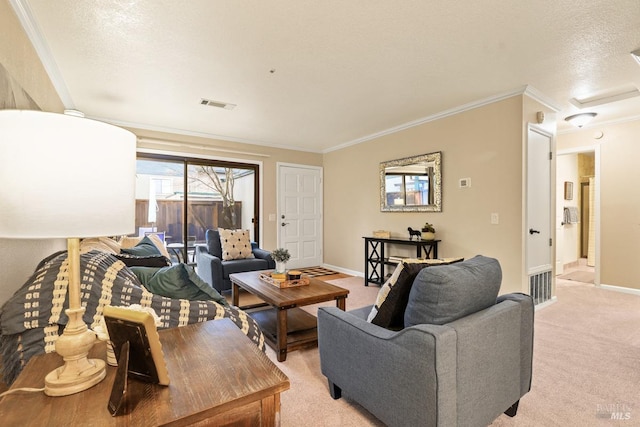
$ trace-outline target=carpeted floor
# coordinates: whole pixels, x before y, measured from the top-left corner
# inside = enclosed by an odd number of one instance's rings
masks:
[[[556,303],[536,312],[532,390],[522,398],[517,416],[513,418],[502,415],[492,423],[492,427],[516,427],[640,425],[640,297],[602,289],[587,284],[559,279]],[[321,374],[317,347],[290,352],[285,362],[278,362],[272,349],[267,350],[269,357],[290,379],[292,388],[282,394],[281,422],[283,426],[376,426],[382,424],[369,413],[346,396],[335,402],[329,395],[326,378]],[[354,277],[330,281],[336,285],[350,289],[347,310],[371,304],[380,288],[375,286],[364,287],[362,278]],[[618,408],[629,414],[630,420],[611,421],[611,411]],[[312,312],[318,307],[307,308]]]
[[[593,271],[589,271],[575,270],[577,271],[572,271],[568,273],[557,276],[557,278],[567,280],[575,281],[585,283],[594,284],[595,274]]]

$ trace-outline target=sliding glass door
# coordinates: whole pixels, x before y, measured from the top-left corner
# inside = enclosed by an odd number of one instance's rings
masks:
[[[205,243],[205,234],[207,229],[216,228],[249,229],[253,241],[258,241],[258,165],[162,156],[139,155],[137,162],[136,201],[136,224],[137,234],[141,236],[150,233],[157,233],[165,242],[168,248],[175,256],[174,261],[194,262],[194,253],[195,245]]]

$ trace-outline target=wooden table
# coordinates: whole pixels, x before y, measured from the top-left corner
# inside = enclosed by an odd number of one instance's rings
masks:
[[[390,260],[388,252],[384,246],[391,244],[400,245],[407,245],[416,247],[416,258],[421,258],[424,251],[424,258],[438,259],[438,243],[442,240],[416,240],[404,238],[389,238],[363,237],[365,241],[365,287],[370,283],[381,285],[385,283],[385,266],[388,265],[395,267],[398,263]]]
[[[335,300],[338,308],[345,310],[346,306],[346,299],[349,291],[314,278],[310,279],[309,285],[281,289],[274,285],[263,281],[259,277],[260,273],[267,273],[271,271],[253,271],[242,273],[229,274],[232,285],[232,303],[237,306],[239,302],[239,288],[244,289],[262,299],[272,309],[250,312],[250,316],[258,322],[268,343],[276,352],[278,361],[286,361],[287,351],[292,351],[299,348],[317,344],[317,318],[297,307]]]
[[[223,319],[159,331],[160,338],[170,379],[169,387],[144,383],[130,378],[128,392],[137,398],[137,403],[130,413],[113,418],[107,410],[107,404],[117,368],[108,366],[106,379],[86,391],[63,397],[50,397],[41,392],[31,393],[19,392],[5,396],[0,402],[0,424],[10,426],[129,426],[248,425],[273,426],[279,424],[280,393],[289,389],[289,380],[229,319]],[[11,388],[30,387],[43,387],[45,374],[61,364],[61,357],[53,353],[32,357]],[[106,345],[102,342],[92,348],[93,357],[105,357]]]

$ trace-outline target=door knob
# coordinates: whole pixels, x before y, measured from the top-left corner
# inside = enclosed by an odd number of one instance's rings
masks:
[[[281,225],[284,226],[288,225],[289,223],[282,222]]]
[[[533,235],[534,234],[540,234],[540,231],[536,230],[532,228],[529,229],[529,234]]]

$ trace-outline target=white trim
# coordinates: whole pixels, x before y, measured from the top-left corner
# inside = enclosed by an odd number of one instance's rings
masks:
[[[333,265],[323,263],[321,266],[328,269],[336,271],[340,273],[346,274],[357,277],[360,277],[364,278],[364,273],[362,272],[347,269]]]
[[[215,151],[235,154],[239,154],[251,156],[269,158],[271,155],[259,153],[255,153],[221,147],[212,146],[204,144],[198,144],[160,139],[144,137],[138,137],[137,139],[138,143],[148,143],[182,148],[182,147],[198,149],[209,151]]]
[[[15,12],[43,65],[65,108],[66,109],[75,109],[74,103],[49,47],[26,0],[8,0]]]
[[[597,288],[600,288],[605,290],[614,291],[622,293],[632,294],[635,295],[640,296],[640,289],[629,288],[625,287],[616,286],[612,285],[600,284],[601,285],[596,285]]]
[[[465,104],[413,121],[409,122],[372,134],[323,150],[324,154],[358,144],[390,134],[394,133],[430,122],[438,120],[461,113],[501,101],[515,96],[526,95],[537,101],[547,107],[557,112],[561,109],[551,100],[545,96],[539,91],[531,86],[527,85],[516,89]]]
[[[536,311],[541,310],[548,307],[557,302],[557,296],[552,296],[551,299],[548,300],[544,302],[534,306],[534,310]]]

